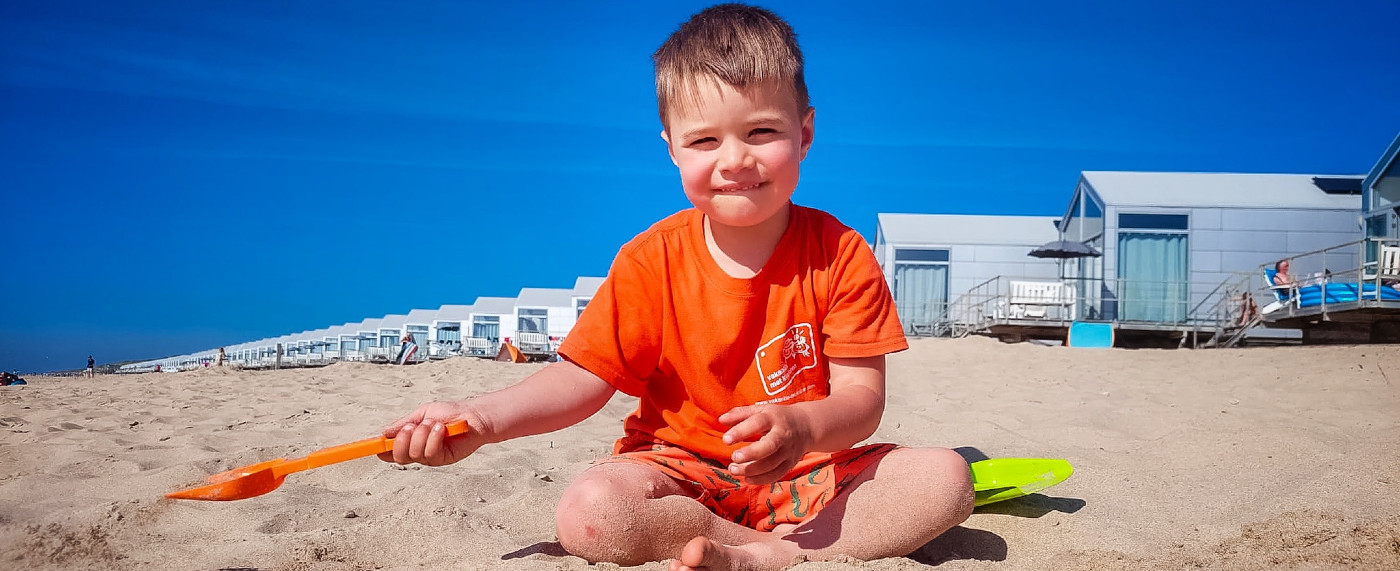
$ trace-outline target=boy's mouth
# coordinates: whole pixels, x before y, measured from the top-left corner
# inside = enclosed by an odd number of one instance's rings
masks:
[[[756,183],[731,184],[715,188],[714,191],[720,193],[733,193],[751,190],[759,187],[763,183],[759,182],[754,182]]]

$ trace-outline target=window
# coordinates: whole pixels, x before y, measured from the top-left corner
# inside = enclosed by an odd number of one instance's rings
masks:
[[[471,337],[489,339],[493,344],[499,340],[499,316],[492,315],[490,316],[473,316]]]
[[[949,251],[945,249],[908,249],[903,248],[896,249],[895,256],[896,262],[949,262]]]
[[[948,281],[950,252],[946,249],[896,249],[893,276],[893,293],[901,323],[906,332],[914,334],[931,334],[935,324],[945,319],[948,300]]]
[[[1085,209],[1084,216],[1087,218],[1100,218],[1103,216],[1103,212],[1096,200],[1089,198],[1091,199],[1085,202]]]
[[[424,345],[428,338],[428,333],[429,327],[425,325],[406,325],[406,331],[413,336],[413,342],[421,346]]]
[[[396,347],[399,343],[400,333],[401,333],[399,329],[380,329],[379,334],[379,347]]]
[[[439,342],[456,341],[460,341],[460,323],[456,322],[443,322],[438,324],[437,329],[437,339]]]
[[[591,298],[587,298],[585,299],[579,299],[575,301],[576,309],[576,317],[581,317],[584,310],[588,304]]]
[[[1372,193],[1371,204],[1372,210],[1391,205],[1400,204],[1400,157],[1392,159],[1390,163],[1371,187]]]
[[[1088,194],[1085,186],[1081,185],[1069,212],[1069,217],[1066,224],[1060,229],[1064,240],[1086,241],[1102,234],[1103,230],[1103,209],[1092,196]]]
[[[538,333],[547,333],[547,310],[535,308],[523,308],[518,310],[518,325],[517,329],[519,332]]]
[[[1119,229],[1171,230],[1187,230],[1189,226],[1189,216],[1184,214],[1145,214],[1123,213],[1118,216]]]

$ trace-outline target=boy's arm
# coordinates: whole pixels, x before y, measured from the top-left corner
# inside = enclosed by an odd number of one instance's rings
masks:
[[[561,429],[580,422],[600,410],[615,392],[613,386],[590,372],[572,363],[566,361],[552,364],[510,387],[462,401],[428,403],[386,427],[383,434],[395,441],[394,450],[378,455],[381,459],[402,464],[415,462],[434,466],[454,463],[469,455],[482,445]],[[471,428],[467,434],[447,440],[444,436],[442,425],[464,419]]]
[[[732,426],[724,435],[724,442],[731,444],[756,439],[754,443],[736,450],[732,457],[731,471],[751,482],[761,484],[776,481],[797,463],[805,453],[815,451],[835,451],[849,448],[870,436],[877,429],[883,414],[885,402],[885,356],[864,358],[829,358],[831,392],[827,398],[788,405],[756,405],[736,408],[720,416],[719,421]]]

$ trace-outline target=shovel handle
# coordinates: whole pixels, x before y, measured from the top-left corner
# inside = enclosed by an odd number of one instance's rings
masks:
[[[380,436],[346,444],[326,448],[313,452],[303,459],[306,465],[297,467],[297,471],[314,468],[373,455],[394,450],[394,439]],[[469,428],[466,421],[458,421],[445,425],[446,436],[456,436],[467,432]]]

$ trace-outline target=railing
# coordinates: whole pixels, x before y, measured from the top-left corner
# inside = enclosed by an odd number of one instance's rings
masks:
[[[388,347],[372,346],[364,350],[368,361],[385,362],[390,361],[397,351],[399,346]]]
[[[460,340],[435,340],[429,342],[428,353],[429,358],[440,359],[457,356],[461,355],[462,345]]]
[[[497,341],[491,338],[479,337],[463,337],[462,354],[466,356],[483,357],[495,357],[499,349],[499,345]]]
[[[1142,327],[1201,332],[1206,331],[1216,334],[1235,329],[1248,322],[1247,275],[1237,274],[1222,282],[1111,280],[1087,278],[1069,278],[1058,280],[999,276],[978,284],[952,302],[945,317],[936,327],[937,331],[954,337],[989,330],[992,326],[1004,324],[1065,326],[1076,320],[1138,325]]]
[[[1331,311],[1378,305],[1382,303],[1400,305],[1400,238],[1367,238],[1289,257],[1291,284],[1275,285],[1267,278],[1276,267],[1277,262],[1261,265],[1256,273],[1259,286],[1253,290],[1256,298],[1264,302],[1262,313],[1264,319],[1270,321],[1295,317],[1321,315],[1323,320],[1329,320]]]
[[[531,357],[552,357],[554,353],[554,348],[548,335],[542,333],[524,332],[517,332],[515,343],[516,347],[524,354]]]

